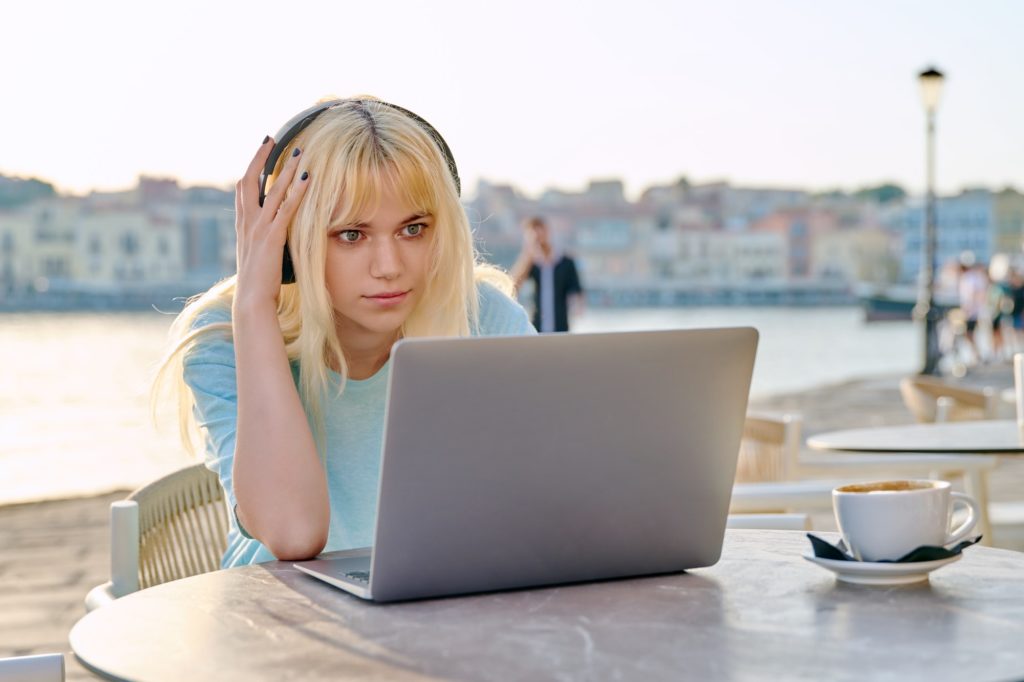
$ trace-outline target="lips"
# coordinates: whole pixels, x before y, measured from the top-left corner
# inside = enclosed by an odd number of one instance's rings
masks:
[[[365,296],[366,299],[378,305],[386,307],[397,305],[405,300],[408,296],[411,290],[400,291],[384,292]]]

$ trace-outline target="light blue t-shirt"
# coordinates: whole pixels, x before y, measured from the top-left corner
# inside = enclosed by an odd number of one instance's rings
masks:
[[[331,515],[328,539],[324,552],[372,545],[379,477],[386,391],[390,366],[389,361],[373,376],[364,380],[349,380],[341,396],[336,395],[340,377],[330,372],[331,390],[323,406],[325,425],[325,460]],[[185,355],[184,378],[195,396],[194,414],[204,436],[206,466],[219,475],[230,510],[235,508],[232,472],[237,426],[237,390],[233,342],[228,335],[209,334]],[[523,308],[491,285],[478,284],[480,307],[479,329],[472,335],[519,335],[536,333]],[[221,564],[225,568],[276,559],[265,546],[240,532],[236,517],[232,513],[227,550]],[[216,310],[202,315],[198,325],[230,321],[230,310]]]

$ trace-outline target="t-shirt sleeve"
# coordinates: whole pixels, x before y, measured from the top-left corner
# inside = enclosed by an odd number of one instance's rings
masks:
[[[185,352],[183,377],[194,398],[193,414],[204,441],[206,467],[218,474],[235,525],[244,537],[252,538],[238,521],[232,474],[237,432],[237,385],[234,346],[228,330],[212,330],[200,337],[194,345]],[[215,310],[200,315],[193,327],[197,329],[215,323],[230,323],[230,312]]]
[[[525,309],[517,302],[490,284],[483,282],[478,284],[479,305],[479,328],[477,335],[485,336],[490,335],[531,335],[537,333],[530,321]]]

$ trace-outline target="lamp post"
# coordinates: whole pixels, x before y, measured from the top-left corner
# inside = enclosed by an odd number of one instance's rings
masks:
[[[941,94],[944,78],[943,74],[932,66],[919,74],[918,79],[926,115],[926,188],[924,234],[920,274],[920,289],[914,317],[924,323],[924,358],[921,374],[937,374],[940,355],[938,345],[937,327],[942,315],[935,302],[936,237],[935,167],[935,114]]]

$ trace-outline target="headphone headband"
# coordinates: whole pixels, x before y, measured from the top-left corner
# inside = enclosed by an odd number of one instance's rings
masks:
[[[345,99],[336,99],[319,103],[300,112],[287,121],[274,138],[274,145],[259,177],[259,205],[262,206],[266,197],[266,184],[284,150],[292,140],[326,110],[341,104],[355,102],[363,104],[374,103],[388,107],[410,118],[422,127],[433,139],[443,156],[453,179],[457,191],[461,196],[461,184],[454,158],[447,143],[437,130],[423,118],[404,108],[379,100]],[[282,283],[295,283],[294,268],[287,243],[284,249],[282,269]]]
[[[367,103],[374,103],[388,107],[405,115],[420,125],[433,139],[441,152],[452,176],[457,191],[461,196],[461,184],[455,160],[447,143],[437,130],[423,118],[407,109],[381,100],[337,99],[319,103],[300,112],[287,121],[274,137],[274,145],[260,175],[259,184],[259,204],[262,206],[266,196],[266,184],[274,170],[281,155],[288,144],[323,112],[340,104],[352,102]]]

